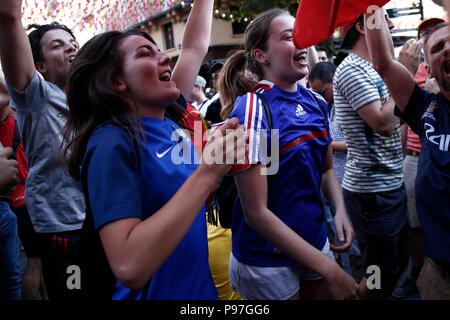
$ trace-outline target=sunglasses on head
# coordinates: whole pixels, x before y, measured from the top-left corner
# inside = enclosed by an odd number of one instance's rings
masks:
[[[426,30],[421,30],[419,34],[421,37],[427,37],[431,32],[431,30],[428,30],[424,29]]]

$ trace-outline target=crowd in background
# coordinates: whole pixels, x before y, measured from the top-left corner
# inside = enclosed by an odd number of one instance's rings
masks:
[[[79,47],[73,32],[60,22],[34,27],[28,35],[21,22],[21,0],[10,0],[0,3],[0,56],[4,76],[0,82],[0,300],[42,299],[187,300],[404,299],[416,295],[423,299],[450,299],[450,162],[449,149],[450,51],[449,28],[444,19],[432,18],[420,22],[416,38],[407,41],[396,58],[390,31],[394,27],[384,8],[370,14],[363,14],[342,28],[345,35],[340,48],[346,56],[335,57],[321,45],[296,49],[291,38],[295,19],[284,9],[272,9],[261,14],[246,27],[242,49],[230,52],[226,60],[211,65],[208,81],[198,74],[209,47],[214,0],[195,0],[186,25],[180,56],[172,71],[170,59],[150,36],[138,30],[104,32]],[[21,243],[28,262],[23,273],[20,264]],[[369,28],[367,21],[372,18],[380,20],[380,28]],[[79,271],[80,279],[72,277],[70,270]]]

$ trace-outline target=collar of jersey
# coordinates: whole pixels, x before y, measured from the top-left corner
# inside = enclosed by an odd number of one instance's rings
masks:
[[[272,90],[272,89],[275,85],[275,84],[267,80],[262,80],[252,88],[252,92],[256,92],[257,91],[261,93],[261,92],[268,91]]]

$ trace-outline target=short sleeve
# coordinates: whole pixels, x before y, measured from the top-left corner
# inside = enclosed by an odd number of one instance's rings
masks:
[[[325,128],[328,134],[327,138],[330,144],[332,142],[332,138],[330,132],[330,124],[329,113],[330,115],[328,103],[326,101],[321,95],[315,92],[311,89],[308,89],[309,91],[316,99],[313,99],[318,103],[318,107],[321,115],[323,115]]]
[[[96,129],[91,136],[87,148],[82,164],[81,171],[81,175],[85,194],[88,195],[89,203],[94,219],[95,228],[98,230],[103,226],[114,221],[127,218],[143,218],[142,210],[139,165],[137,152],[134,147],[133,142],[127,131],[115,125],[107,124]]]
[[[24,91],[20,92],[14,89],[7,85],[8,91],[11,97],[12,103],[15,110],[20,111],[37,111],[45,106],[45,104],[41,102],[46,99],[47,99],[49,91],[51,90],[48,83],[44,80],[40,74],[36,71],[32,79]]]
[[[421,123],[421,118],[425,111],[428,107],[433,98],[437,98],[437,95],[431,93],[426,91],[416,84],[408,103],[403,112],[395,105],[394,114],[406,122],[413,131],[420,136],[422,128]]]
[[[236,117],[239,119],[239,124],[244,125],[246,132],[249,137],[249,146],[248,163],[251,165],[261,163],[268,163],[268,149],[270,145],[270,131],[262,102],[256,94],[248,93],[247,95],[241,96],[236,100],[234,108],[229,118]],[[233,170],[233,173],[237,173],[240,170]],[[242,168],[247,168],[250,166],[245,166]]]
[[[353,64],[346,64],[341,71],[341,77],[337,87],[340,92],[347,100],[355,112],[362,107],[374,101],[381,100],[379,91],[376,85],[370,76],[361,66]]]

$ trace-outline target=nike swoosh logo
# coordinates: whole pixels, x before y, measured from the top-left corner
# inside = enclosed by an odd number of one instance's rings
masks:
[[[156,154],[157,158],[161,159],[162,158],[172,149],[176,146],[171,146],[171,147],[162,153],[157,152]]]

